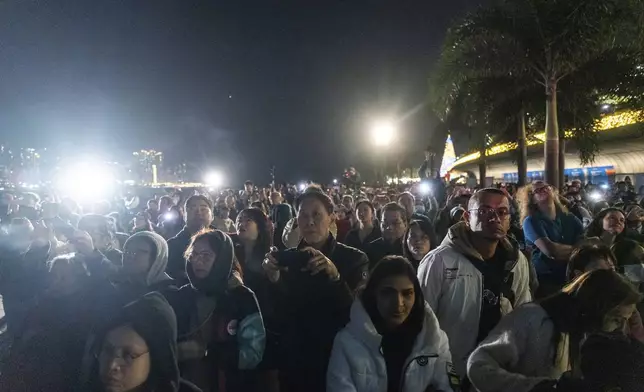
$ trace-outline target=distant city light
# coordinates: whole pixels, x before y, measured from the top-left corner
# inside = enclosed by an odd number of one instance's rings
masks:
[[[214,171],[207,174],[204,179],[205,184],[210,187],[214,188],[218,187],[222,185],[224,181],[223,175],[219,172]]]

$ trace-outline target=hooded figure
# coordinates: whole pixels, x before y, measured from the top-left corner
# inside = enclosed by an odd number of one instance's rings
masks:
[[[184,377],[194,383],[205,391],[248,391],[253,389],[247,383],[255,377],[242,377],[242,371],[254,369],[262,359],[265,346],[265,330],[257,301],[253,292],[241,284],[229,285],[235,263],[233,243],[229,235],[217,230],[203,230],[193,237],[186,253],[187,264],[186,268],[190,283],[168,297],[176,313],[179,336],[179,361]]]
[[[200,391],[195,386],[181,379],[177,363],[176,324],[176,317],[168,302],[158,293],[150,293],[124,307],[114,321],[109,324],[95,346],[96,362],[92,373],[91,388],[80,388],[84,391],[159,392],[177,392]]]
[[[373,270],[370,280],[359,298],[353,302],[349,324],[336,335],[327,373],[327,391],[382,392],[394,390],[402,392],[410,392],[432,390],[449,391],[458,390],[458,377],[454,374],[447,335],[441,329],[434,313],[424,300],[423,294],[411,263],[402,257],[390,256],[382,260]],[[388,313],[380,308],[389,298],[383,300],[378,297],[389,296],[393,289],[390,285],[384,290],[380,287],[387,279],[405,277],[413,286],[414,300],[410,310],[408,306],[408,298],[403,299],[406,303],[405,311],[409,311],[404,321],[395,326],[390,326],[383,315]],[[399,292],[395,301],[397,312],[401,312]]]
[[[434,311],[440,323],[441,329],[446,332],[451,343],[450,347],[455,368],[459,377],[465,377],[467,358],[477,345],[505,314],[520,305],[532,301],[529,285],[530,268],[527,259],[519,250],[518,244],[512,238],[507,236],[500,240],[492,262],[485,262],[483,257],[475,248],[470,238],[471,232],[467,222],[459,222],[450,228],[447,235],[440,246],[426,255],[419,266],[417,275],[427,301]]]
[[[124,244],[123,261],[123,267],[120,272],[120,283],[119,288],[125,297],[127,303],[149,292],[156,291],[164,293],[169,290],[175,289],[175,283],[165,271],[168,261],[168,247],[166,242],[158,233],[144,231],[133,234]]]

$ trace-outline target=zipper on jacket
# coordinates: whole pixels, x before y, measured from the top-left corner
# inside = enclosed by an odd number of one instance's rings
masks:
[[[429,359],[432,358],[437,358],[440,356],[437,354],[431,354],[427,355],[420,355],[413,358],[409,361],[407,363],[403,368],[403,371],[401,375],[401,378],[399,386],[399,392],[403,392],[404,382],[405,384],[405,378],[406,372],[411,364],[416,361],[423,358]]]

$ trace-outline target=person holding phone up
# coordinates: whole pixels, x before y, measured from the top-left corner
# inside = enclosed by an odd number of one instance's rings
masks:
[[[365,283],[368,273],[368,259],[363,252],[337,242],[330,232],[330,227],[334,219],[334,206],[330,197],[319,188],[310,186],[296,200],[297,219],[302,239],[296,248],[279,252],[275,251],[267,253],[263,266],[270,281],[279,286],[282,291],[284,303],[277,308],[282,327],[280,343],[281,362],[280,373],[282,392],[299,391],[325,391],[326,371],[335,334],[349,321],[349,312],[356,290]]]

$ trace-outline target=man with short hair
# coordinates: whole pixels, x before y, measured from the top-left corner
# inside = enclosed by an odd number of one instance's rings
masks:
[[[193,195],[185,202],[186,226],[176,236],[168,240],[168,263],[166,271],[172,278],[177,280],[181,285],[189,282],[187,277],[186,268],[186,262],[184,254],[190,243],[191,237],[199,231],[210,227],[213,220],[213,204],[206,196],[200,195]]]
[[[382,209],[382,214],[380,223],[382,236],[368,244],[366,251],[370,264],[370,269],[373,269],[378,262],[386,256],[394,255],[403,256],[403,238],[409,224],[404,207],[394,202],[386,204]]]
[[[440,247],[432,251],[421,261],[418,271],[418,277],[426,300],[435,312],[441,327],[449,337],[452,356],[457,374],[464,379],[466,375],[466,364],[469,354],[500,320],[502,316],[518,306],[532,300],[529,288],[529,264],[516,242],[507,235],[510,225],[510,204],[506,195],[500,189],[486,188],[478,191],[471,197],[463,221],[452,226]]]
[[[404,207],[406,211],[407,216],[407,220],[410,222],[414,220],[423,220],[431,224],[431,220],[425,214],[420,212],[416,212],[416,200],[413,194],[409,192],[402,192],[398,198],[398,203]],[[422,209],[424,213],[424,204]]]

